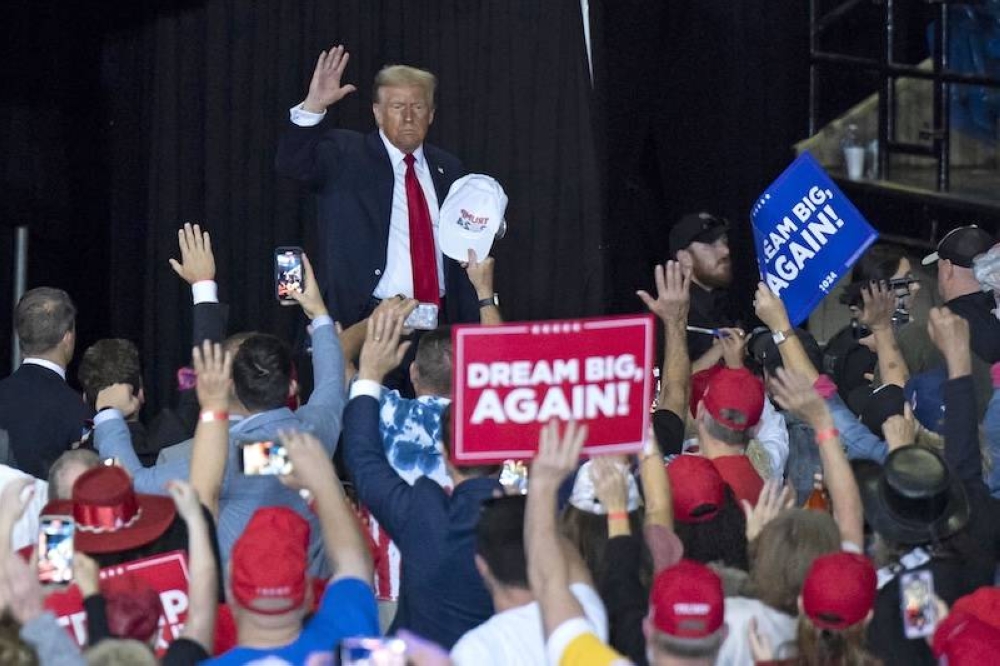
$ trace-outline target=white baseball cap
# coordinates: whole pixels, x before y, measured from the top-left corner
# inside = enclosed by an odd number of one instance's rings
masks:
[[[506,227],[503,217],[508,203],[508,198],[500,184],[492,177],[481,174],[469,174],[454,182],[440,208],[439,221],[439,240],[442,253],[460,262],[468,261],[468,250],[473,249],[479,261],[488,256],[495,238],[503,236],[499,229]]]

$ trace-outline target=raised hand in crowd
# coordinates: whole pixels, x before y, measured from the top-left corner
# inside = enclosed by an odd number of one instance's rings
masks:
[[[814,382],[818,377],[818,373],[809,358],[791,323],[785,306],[781,299],[770,290],[765,283],[759,282],[753,303],[756,315],[774,334],[781,333],[784,339],[777,344],[783,365],[787,369],[803,375],[810,382]]]
[[[654,270],[654,277],[657,294],[655,300],[648,292],[641,290],[635,292],[651,312],[661,319],[665,324],[673,322],[685,327],[690,306],[690,294],[691,272],[684,270],[679,262],[671,260],[667,262],[662,266],[657,265]]]
[[[331,581],[347,578],[358,578],[370,584],[373,574],[371,555],[357,519],[341,485],[327,451],[315,437],[307,433],[297,432],[281,432],[279,436],[286,448],[292,467],[291,472],[281,477],[282,483],[294,489],[307,490],[314,499],[316,510],[320,520],[326,552],[334,571]]]
[[[330,106],[356,90],[355,86],[351,84],[341,85],[341,80],[349,60],[349,54],[341,44],[320,53],[310,84],[308,94],[303,104],[303,110],[314,113],[323,113]]]
[[[726,366],[733,369],[743,368],[745,364],[746,350],[747,339],[743,330],[738,328],[722,328],[719,332],[718,344],[721,346],[723,359]]]
[[[361,349],[364,344],[365,337],[369,322],[376,312],[400,313],[404,321],[419,304],[415,299],[408,299],[401,295],[390,298],[383,299],[368,317],[357,322],[345,330],[338,331],[346,364],[353,364],[357,362]],[[351,374],[351,379],[356,373],[356,367],[355,372]]]
[[[188,537],[189,582],[188,590],[189,606],[182,637],[200,645],[207,653],[211,653],[214,644],[217,612],[218,571],[212,546],[209,529],[197,491],[194,486],[176,479],[168,484],[168,490],[177,510],[187,527]]]
[[[760,282],[756,291],[753,303],[756,316],[773,332],[783,331],[791,328],[791,324],[785,307],[781,299],[768,288],[765,283]]]
[[[21,625],[20,634],[21,639],[32,646],[37,654],[37,662],[48,666],[83,666],[85,662],[66,631],[60,627],[51,613],[46,613],[43,604],[44,592],[38,579],[36,558],[32,557],[31,562],[26,562],[11,548],[12,528],[24,512],[34,491],[31,478],[13,480],[7,483],[0,494],[0,614],[8,614]]]
[[[495,292],[494,281],[494,275],[495,261],[493,257],[489,256],[480,261],[472,248],[468,249],[468,260],[465,266],[468,277],[476,292],[477,298],[481,304],[488,300],[491,304],[483,304],[480,308],[480,323],[484,325],[495,325],[503,322],[498,305],[494,301]]]
[[[192,348],[192,363],[197,376],[196,392],[201,410],[193,441],[191,462],[190,481],[197,495],[201,497],[212,516],[218,520],[221,489],[228,454],[230,397],[232,393],[232,354],[223,350],[222,345],[205,340],[201,346]]]
[[[199,224],[185,223],[184,227],[178,230],[178,237],[181,261],[171,258],[169,262],[175,273],[191,285],[201,281],[214,280],[216,275],[216,269],[214,255],[212,250],[211,239],[208,231],[202,231]]]
[[[866,326],[874,332],[887,328],[892,328],[892,317],[895,310],[896,298],[894,291],[884,282],[872,282],[869,286],[862,287],[861,292],[863,303],[862,309],[858,316],[858,321]]]
[[[783,511],[793,508],[795,504],[795,498],[792,489],[789,485],[782,486],[778,480],[770,479],[766,481],[755,505],[751,505],[747,500],[740,500],[746,519],[746,537],[748,543],[754,540],[768,523]]]
[[[562,432],[559,421],[552,421],[541,428],[538,451],[530,466],[531,489],[528,496],[525,523],[525,542],[529,583],[540,605],[546,638],[563,623],[575,617],[585,617],[582,608],[570,591],[568,567],[561,551],[559,532],[556,527],[556,492],[566,477],[575,470],[587,435],[587,426],[570,422]]]
[[[100,568],[97,562],[92,558],[81,552],[77,551],[73,553],[73,581],[77,586],[83,598],[85,599],[100,592],[99,583],[99,576]]]
[[[657,400],[658,407],[672,412],[682,419],[686,413],[691,371],[691,364],[688,354],[686,326],[690,303],[691,273],[683,269],[679,262],[669,261],[662,266],[657,265],[653,273],[658,295],[654,299],[644,290],[636,293],[651,312],[660,318],[664,325],[664,365],[661,377],[661,388]]]
[[[141,406],[141,402],[132,385],[124,383],[117,383],[100,390],[94,405],[97,411],[107,408],[113,408],[121,412],[123,418],[127,419],[138,411]]]
[[[892,321],[892,317],[895,311],[897,298],[893,289],[883,282],[874,282],[870,285],[862,288],[863,307],[858,319],[873,332],[874,350],[878,357],[879,372],[883,383],[904,386],[909,378],[908,369],[896,341]]]
[[[904,414],[889,416],[882,425],[882,429],[885,441],[890,451],[911,444],[915,443],[917,432],[919,427],[909,403],[904,402]]]
[[[328,315],[328,311],[323,299],[321,289],[316,279],[315,274],[307,255],[303,252],[302,256],[304,279],[304,287],[302,291],[289,291],[290,301],[281,301],[281,305],[290,305],[294,302],[300,305],[307,317],[311,320],[321,316]]]
[[[630,525],[628,517],[628,487],[627,476],[630,472],[624,462],[611,456],[601,456],[593,459],[592,463],[589,469],[591,478],[593,482],[596,498],[605,509],[608,522],[608,538],[630,534]]]
[[[930,310],[928,320],[928,332],[931,339],[944,356],[948,368],[949,378],[955,378],[971,374],[971,354],[969,325],[966,319],[954,313],[947,307],[937,307]]]
[[[863,515],[860,495],[854,475],[840,441],[840,437],[827,404],[816,391],[813,380],[801,373],[784,368],[779,368],[770,385],[772,394],[782,407],[797,414],[814,429],[824,477],[829,494],[834,516],[840,530],[842,540],[854,544],[860,549],[863,545]]]
[[[373,313],[368,322],[364,344],[360,354],[358,378],[371,380],[381,383],[385,375],[400,365],[411,342],[399,343],[403,332],[404,309],[387,309]],[[409,307],[412,303],[404,303],[405,307]]]

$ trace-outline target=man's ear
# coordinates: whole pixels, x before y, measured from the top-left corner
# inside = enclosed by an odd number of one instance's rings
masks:
[[[414,362],[409,365],[409,375],[410,381],[415,390],[419,384],[420,380],[420,374],[417,365],[418,364]]]
[[[374,101],[372,105],[372,110],[375,121],[378,127],[381,128],[383,119],[382,113],[382,109],[378,101]]]
[[[491,570],[483,557],[477,553],[474,556],[475,565],[477,570],[481,577],[485,580],[491,577]]]
[[[690,252],[686,249],[677,251],[676,255],[676,259],[684,270],[688,271],[692,270],[693,264],[693,258]]]

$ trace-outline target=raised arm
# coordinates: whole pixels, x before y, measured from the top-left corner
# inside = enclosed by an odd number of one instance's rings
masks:
[[[195,347],[192,352],[194,367],[197,374],[197,395],[201,410],[193,441],[190,470],[190,483],[215,520],[218,520],[221,488],[227,460],[229,443],[229,401],[232,390],[232,357],[230,353],[223,353],[221,345],[205,341],[201,348]]]
[[[412,487],[398,475],[387,459],[378,424],[379,397],[381,393],[381,383],[385,375],[400,364],[409,346],[409,342],[400,344],[403,316],[401,311],[387,309],[374,312],[366,330],[366,339],[360,358],[358,378],[351,389],[351,398],[345,412],[345,427],[343,451],[345,464],[354,482],[359,497],[389,534],[397,534],[412,512],[420,508],[412,506]]]
[[[863,308],[858,320],[871,329],[874,335],[880,377],[883,383],[904,387],[909,377],[909,371],[896,340],[892,322],[892,316],[895,309],[896,297],[893,291],[884,283],[879,282],[867,287],[862,288]]]
[[[665,331],[664,364],[658,408],[671,411],[683,421],[687,411],[691,364],[688,356],[686,328],[690,303],[690,291],[691,275],[683,271],[679,262],[669,261],[663,266],[657,266],[654,272],[657,294],[655,299],[643,290],[636,293],[651,312],[663,322]]]
[[[309,258],[303,253],[303,265],[305,277],[305,289],[301,292],[291,292],[291,298],[301,306],[303,311],[310,320],[313,347],[312,356],[314,387],[307,403],[297,410],[296,415],[309,425],[332,457],[341,433],[343,411],[346,398],[344,388],[344,357],[335,328],[324,301]]]
[[[816,431],[816,443],[819,449],[824,481],[828,489],[834,517],[840,530],[842,540],[863,548],[863,511],[858,487],[843,448],[831,414],[825,402],[813,387],[814,382],[802,374],[780,367],[771,385],[774,396],[783,407],[797,414]]]
[[[321,176],[322,166],[317,159],[315,148],[323,134],[315,129],[325,116],[327,108],[357,89],[353,84],[342,85],[341,81],[349,59],[349,54],[341,44],[319,54],[305,100],[291,110],[292,124],[280,140],[276,157],[276,165],[278,172],[285,176],[308,182],[316,183]]]
[[[585,618],[582,608],[569,588],[569,568],[561,550],[559,535],[556,524],[556,495],[562,482],[576,467],[587,433],[587,426],[569,423],[561,436],[558,422],[554,421],[542,427],[539,439],[539,449],[530,469],[531,488],[528,496],[525,523],[525,545],[527,558],[529,583],[541,609],[544,631],[547,639],[562,623],[575,618]]]
[[[322,529],[325,548],[334,572],[331,582],[346,578],[358,578],[370,585],[373,574],[371,555],[357,519],[348,501],[328,455],[317,439],[307,433],[281,433],[281,437],[287,448],[292,465],[292,474],[282,478],[282,482],[293,488],[307,490],[313,497]]]
[[[815,382],[818,376],[817,371],[808,357],[790,322],[784,303],[762,282],[758,285],[754,301],[755,312],[759,319],[775,334],[781,333],[784,339],[777,344],[784,368],[803,375],[811,382]]]
[[[945,358],[948,370],[948,379],[944,386],[945,408],[944,454],[947,462],[965,485],[983,485],[981,455],[979,449],[978,426],[975,411],[975,400],[973,383],[971,377],[971,355],[969,325],[966,320],[945,307],[930,309],[928,323],[928,334]]]
[[[170,494],[177,508],[178,513],[186,523],[188,535],[189,583],[189,599],[188,614],[181,636],[197,643],[211,655],[214,645],[217,609],[218,571],[207,523],[197,491],[192,485],[181,481],[173,481],[169,487]]]
[[[498,305],[495,301],[494,274],[494,257],[488,256],[481,261],[478,260],[475,252],[469,248],[468,255],[468,261],[466,265],[466,272],[475,290],[480,309],[480,324],[485,325],[496,325],[504,322]]]

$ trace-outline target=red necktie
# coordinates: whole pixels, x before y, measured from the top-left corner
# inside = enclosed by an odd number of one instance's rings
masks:
[[[409,223],[409,238],[414,294],[414,298],[420,302],[440,304],[440,296],[436,255],[431,218],[425,197],[414,168],[415,157],[408,153],[404,158],[406,165],[405,182]]]

